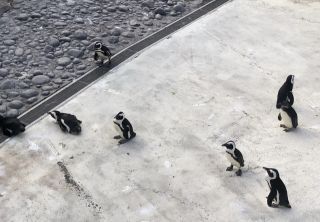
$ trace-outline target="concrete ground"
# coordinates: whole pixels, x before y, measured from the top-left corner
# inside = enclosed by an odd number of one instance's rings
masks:
[[[0,221],[175,221],[320,221],[319,176],[320,108],[319,76],[320,60],[320,1],[260,0],[234,0],[146,50],[128,61],[58,108],[62,111],[75,114],[83,121],[83,132],[79,137],[63,133],[48,115],[27,129],[26,133],[2,143],[0,151]],[[294,106],[299,116],[299,128],[287,134],[279,127],[275,105],[277,92],[288,74],[294,74],[296,82],[293,91],[295,98]],[[268,208],[265,199],[269,192],[262,166],[277,168],[288,190],[292,210]],[[242,177],[236,177],[233,172],[226,172],[227,163],[221,143],[234,139],[244,156],[245,164]],[[112,122],[113,115],[124,110],[138,136],[120,147],[113,138],[116,134]]]

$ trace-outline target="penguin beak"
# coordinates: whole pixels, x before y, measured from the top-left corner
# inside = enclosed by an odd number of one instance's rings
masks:
[[[269,168],[265,167],[262,168],[267,171]]]
[[[226,146],[226,143],[225,143],[220,146]]]

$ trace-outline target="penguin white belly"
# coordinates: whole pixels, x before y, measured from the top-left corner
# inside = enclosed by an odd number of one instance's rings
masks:
[[[121,137],[122,138],[124,138],[123,133],[118,125],[114,123],[114,127],[115,129]]]
[[[230,163],[234,166],[240,168],[240,164],[229,154],[227,153],[225,154]]]
[[[288,128],[292,128],[293,127],[291,118],[290,117],[287,113],[282,110],[280,111],[281,115],[283,124]]]
[[[108,59],[109,58],[102,53],[103,52],[98,51],[97,54],[99,57],[100,58],[104,60]]]

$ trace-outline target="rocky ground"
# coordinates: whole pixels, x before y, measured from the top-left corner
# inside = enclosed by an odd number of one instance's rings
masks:
[[[199,0],[147,0],[143,1],[133,0],[61,0],[54,1],[48,0],[15,0],[12,8],[7,5],[6,1],[1,0],[0,35],[0,115],[17,116],[60,88],[80,77],[95,65],[93,58],[93,45],[95,41],[100,40],[106,43],[114,54],[138,40],[151,34],[199,6],[203,2]]]

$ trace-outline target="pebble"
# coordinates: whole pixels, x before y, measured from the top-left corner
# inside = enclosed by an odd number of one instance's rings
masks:
[[[29,17],[29,15],[25,13],[20,13],[19,15],[15,17],[17,20],[23,21],[27,21]]]
[[[42,85],[50,82],[50,78],[48,76],[44,75],[38,75],[32,78],[32,83],[35,85]]]
[[[33,89],[28,89],[26,90],[21,93],[21,97],[25,98],[29,98],[34,97],[39,95],[39,92],[37,90]]]
[[[72,62],[70,58],[68,57],[64,57],[57,59],[57,61],[58,65],[62,66],[66,66]]]
[[[83,40],[87,39],[87,33],[82,30],[76,30],[73,35],[73,39],[74,38],[78,40]]]
[[[0,68],[0,76],[4,77],[8,75],[9,74],[9,70],[5,68]]]
[[[83,51],[78,49],[69,49],[68,54],[69,55],[73,57],[78,58],[82,56],[83,55]]]
[[[15,51],[15,55],[18,56],[22,56],[24,53],[24,49],[22,48],[17,48]]]
[[[59,40],[53,37],[50,37],[48,41],[48,44],[53,47],[55,47],[55,48],[59,46],[60,44]]]
[[[14,100],[8,104],[8,107],[15,109],[19,109],[23,107],[25,105],[19,100]]]
[[[7,40],[4,40],[3,43],[4,45],[9,46],[15,45],[15,40],[11,39]]]

